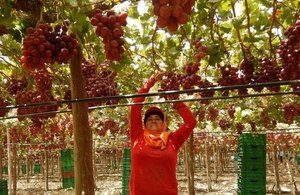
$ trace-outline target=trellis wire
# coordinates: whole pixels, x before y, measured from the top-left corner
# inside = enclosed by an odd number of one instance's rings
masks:
[[[90,107],[89,106],[88,110],[93,110],[106,108],[113,107],[111,108],[120,107],[126,107],[136,105],[143,105],[162,104],[169,103],[184,102],[188,102],[204,100],[213,100],[234,99],[238,98],[255,97],[268,96],[283,95],[300,93],[300,90],[294,90],[296,91],[281,92],[273,93],[269,93],[249,94],[245,95],[229,96],[209,97],[198,98],[194,98],[177,100],[169,100],[158,102],[155,101],[151,102],[132,103],[122,104],[115,104],[98,106]],[[0,118],[0,120],[4,120],[17,118],[28,117],[36,116],[53,114],[66,113],[72,112],[71,108],[66,110],[54,111],[46,112],[34,113],[30,114],[18,115],[8,117],[4,117]]]
[[[26,104],[14,105],[4,106],[0,107],[0,110],[9,109],[28,107],[40,106],[45,105],[58,105],[65,104],[82,102],[86,102],[98,100],[101,101],[117,99],[125,99],[139,97],[159,96],[163,96],[177,94],[186,94],[203,92],[220,91],[251,88],[262,87],[278,86],[281,85],[293,85],[300,84],[300,80],[291,80],[287,81],[283,81],[269,82],[261,83],[247,84],[241,85],[221,86],[217,86],[202,88],[195,89],[177,90],[162,91],[158,92],[146,93],[133,94],[121,95],[114,96],[98,97],[88,98],[78,99],[66,100],[54,101],[42,102]],[[290,94],[300,92],[298,91],[294,91],[289,93],[292,93]],[[236,96],[239,97],[244,97],[242,96]]]

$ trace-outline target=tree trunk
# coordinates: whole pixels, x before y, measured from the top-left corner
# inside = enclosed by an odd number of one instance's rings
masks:
[[[2,172],[3,168],[3,161],[2,163],[3,155],[3,149],[4,148],[0,147],[0,160],[1,158],[0,163],[0,180],[4,179],[3,178],[3,170]]]
[[[30,172],[29,167],[29,159],[28,152],[26,149],[26,180],[28,184],[29,182],[29,170]]]
[[[49,171],[48,173],[49,169],[49,156],[48,151],[49,153],[48,148],[48,146],[46,146],[45,151],[45,167],[44,171],[45,169],[45,175],[44,173],[45,177],[45,188],[47,192],[49,189],[48,183],[48,179],[49,173],[48,175]]]
[[[12,194],[15,195],[16,195],[17,185],[17,151],[16,144],[14,143],[12,143],[11,151],[12,155],[11,160],[11,167],[10,167],[12,182]]]
[[[187,167],[188,173],[187,171],[188,183],[188,194],[191,195],[195,195],[194,180],[194,164],[195,164],[193,148],[193,134],[191,134],[191,135],[186,145],[187,145]]]
[[[214,169],[215,179],[214,179],[217,184],[218,174],[218,155],[217,151],[216,144],[212,144],[214,145],[211,147],[213,147],[213,151],[214,163]]]
[[[280,184],[279,175],[278,163],[277,152],[276,145],[273,145],[273,157],[274,173],[276,183],[275,186],[276,184],[276,189],[279,194],[281,194]]]
[[[209,143],[207,139],[205,142],[205,156],[206,160],[205,158],[206,164],[205,162],[206,166],[207,180],[208,190],[209,192],[212,191],[211,176],[210,160],[209,147]]]
[[[72,103],[73,130],[74,132],[74,145],[75,185],[75,194],[78,195],[84,194],[87,195],[93,195],[95,186],[94,181],[93,171],[92,154],[92,132],[89,126],[88,117],[88,106],[87,102],[79,102],[75,103]],[[87,98],[85,88],[84,81],[81,69],[82,55],[82,51],[78,50],[78,55],[74,56],[71,60],[70,68],[71,72],[71,83],[72,99],[82,99]]]
[[[292,191],[292,195],[296,195],[297,191],[298,193],[296,182],[295,180],[291,169],[290,166],[289,158],[287,159],[285,159],[286,169],[287,167],[287,172],[289,176],[290,180],[292,186],[294,187]]]

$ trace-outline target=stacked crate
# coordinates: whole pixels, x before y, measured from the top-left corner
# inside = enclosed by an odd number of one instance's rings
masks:
[[[297,155],[296,158],[296,162],[299,166],[300,164],[300,155]]]
[[[7,180],[0,180],[0,194],[3,195],[8,195],[8,185]]]
[[[256,134],[258,135],[250,134],[241,134],[239,138],[237,158],[238,168],[238,194],[243,195],[250,195],[254,194],[261,195],[266,194],[266,134]]]
[[[41,173],[41,165],[39,164],[34,164],[34,174],[38,174]]]
[[[131,152],[129,148],[125,148],[123,152],[123,162],[122,185],[122,195],[129,195],[129,183],[131,168]]]
[[[74,164],[73,151],[70,149],[66,149],[61,151],[61,163],[62,177],[63,187],[64,189],[69,188],[74,188]]]

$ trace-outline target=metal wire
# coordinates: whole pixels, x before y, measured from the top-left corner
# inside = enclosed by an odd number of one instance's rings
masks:
[[[163,96],[177,94],[187,94],[203,92],[222,91],[240,89],[252,88],[261,87],[267,87],[285,85],[296,85],[296,84],[300,85],[300,80],[288,80],[290,81],[286,81],[268,82],[262,83],[246,84],[242,85],[220,86],[214,86],[205,88],[191,89],[181,90],[159,91],[161,92],[147,93],[132,94],[122,95],[113,96],[99,97],[88,98],[78,99],[66,100],[56,101],[42,102],[18,105],[12,105],[1,107],[0,106],[0,110],[3,110],[19,108],[47,105],[51,106],[52,105],[57,105],[82,102],[96,101],[96,100],[100,101],[104,101],[118,99],[125,99],[139,97],[159,96]],[[293,93],[297,93],[295,90]]]
[[[228,96],[208,97],[196,98],[187,99],[175,100],[169,100],[158,102],[155,101],[151,102],[130,103],[122,104],[116,104],[97,106],[87,108],[90,110],[102,109],[105,108],[126,107],[136,105],[141,105],[162,104],[168,103],[185,102],[189,102],[205,100],[215,100],[234,99],[238,98],[257,97],[266,96],[285,95],[299,93],[300,93],[300,89],[295,91],[284,92],[270,93],[249,94],[246,95]],[[68,113],[72,111],[71,109],[67,109],[67,110],[54,111],[46,112],[35,113],[29,114],[12,116],[8,117],[4,117],[0,118],[0,120],[4,120],[16,118],[31,117],[35,116],[46,115],[62,113]]]

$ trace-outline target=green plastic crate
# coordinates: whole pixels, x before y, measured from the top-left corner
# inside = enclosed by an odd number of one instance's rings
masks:
[[[300,155],[296,156],[296,161],[299,166],[300,164]]]
[[[64,178],[62,179],[63,189],[72,188],[74,188],[74,177],[70,177],[68,178]]]
[[[74,167],[74,159],[73,150],[71,149],[64,149],[66,150],[61,150],[61,166],[64,167]]]
[[[62,166],[62,172],[69,172],[74,171],[74,166]]]
[[[0,180],[0,195],[8,195],[8,184],[7,180]]]
[[[41,173],[41,165],[39,164],[34,164],[34,173],[36,174]]]
[[[265,145],[266,143],[266,135],[264,134],[258,134],[244,133],[239,136],[239,144],[246,145],[254,145],[252,144],[259,145]]]
[[[123,151],[123,163],[122,180],[122,195],[129,195],[129,181],[131,169],[131,152],[130,148],[125,148]]]

